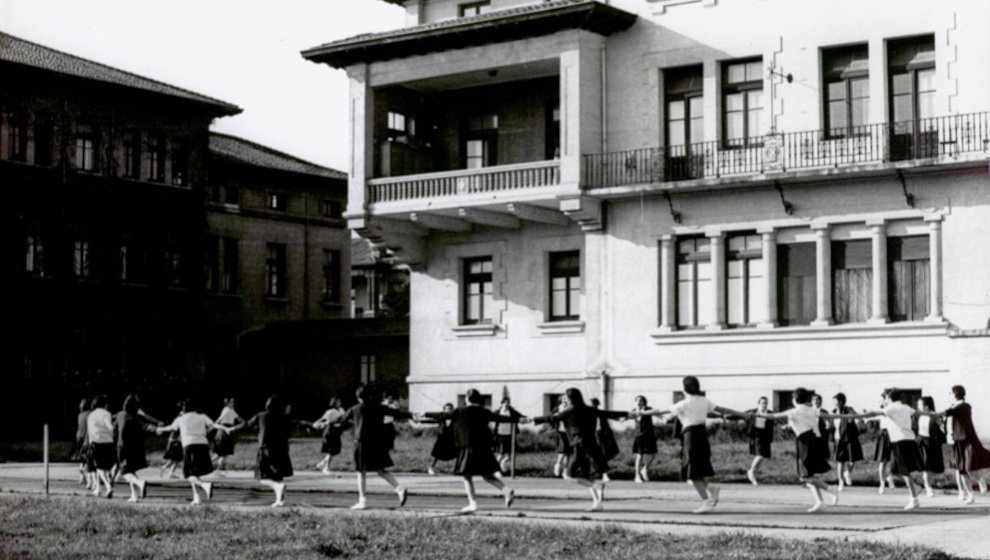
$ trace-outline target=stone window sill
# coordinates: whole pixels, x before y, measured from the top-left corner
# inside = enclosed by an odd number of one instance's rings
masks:
[[[573,334],[579,334],[584,332],[585,326],[584,321],[578,320],[569,320],[567,321],[554,321],[537,324],[537,327],[542,335]]]
[[[470,325],[459,325],[451,328],[453,335],[457,338],[467,338],[490,337],[496,336],[499,330],[499,326],[495,324],[472,324]]]
[[[878,324],[868,324],[864,323],[821,326],[761,326],[757,328],[710,330],[671,330],[667,328],[660,328],[649,331],[649,335],[657,345],[722,343],[771,341],[775,342],[804,340],[863,339],[929,336],[945,336],[948,332],[948,323],[939,319],[932,320]]]

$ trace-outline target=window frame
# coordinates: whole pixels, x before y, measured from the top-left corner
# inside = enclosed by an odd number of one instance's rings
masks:
[[[458,17],[462,18],[465,17],[474,17],[490,12],[491,4],[490,0],[480,0],[478,1],[462,3],[458,4]]]
[[[266,208],[271,211],[286,212],[288,205],[288,196],[286,193],[278,191],[270,191],[267,193],[266,204]]]
[[[762,317],[762,311],[758,308],[754,308],[751,293],[754,278],[764,278],[763,288],[766,295],[766,282],[770,281],[763,276],[764,256],[762,237],[759,233],[740,231],[726,236],[725,243],[725,287],[726,325],[731,328],[739,328],[755,326]],[[733,262],[741,262],[742,270],[741,278],[742,286],[740,292],[742,297],[741,308],[742,322],[736,323],[732,322],[732,308],[734,303],[731,282],[733,278],[731,270]],[[733,239],[744,238],[744,248],[740,250],[732,248]],[[748,246],[751,239],[758,240],[760,249],[753,249]],[[764,298],[763,304],[764,308],[766,303]],[[755,265],[756,260],[760,264]],[[755,275],[753,269],[756,266]]]
[[[86,173],[97,173],[99,164],[98,151],[98,140],[95,127],[87,123],[77,123],[73,137],[74,150],[73,159],[73,166],[76,171],[80,171]]]
[[[925,319],[931,311],[931,279],[933,272],[932,267],[929,235],[907,235],[903,236],[887,236],[887,256],[888,286],[887,317],[891,323],[921,321]],[[899,313],[894,314],[900,289],[907,288],[907,293],[916,296],[919,292],[916,271],[912,269],[912,276],[907,286],[897,286],[897,275],[895,271],[898,263],[918,263],[925,262],[927,274],[924,290],[920,290],[924,297],[924,306],[919,306],[917,300],[910,297],[908,313],[903,315]],[[923,242],[924,256],[904,257],[904,245],[907,240]]]
[[[486,110],[469,114],[462,121],[461,159],[462,169],[480,169],[498,165],[498,147],[499,115],[497,111],[490,111]],[[473,142],[481,142],[481,155],[471,156],[469,146]],[[474,160],[478,161],[480,165],[471,165]],[[478,126],[473,125],[477,119]]]
[[[45,255],[44,244],[44,236],[36,233],[31,233],[26,236],[25,272],[33,276],[41,278],[46,277]]]
[[[323,249],[324,260],[321,268],[322,274],[322,280],[321,293],[322,301],[336,304],[341,303],[341,251],[334,249]]]
[[[7,138],[7,148],[5,158],[10,161],[21,162],[26,162],[27,158],[27,119],[25,113],[18,111],[13,111],[6,115],[6,124],[4,132]]]
[[[548,256],[548,322],[567,321],[575,321],[581,319],[580,306],[580,296],[582,288],[580,250],[569,250],[571,251],[551,252]],[[563,311],[556,309],[554,295],[559,292],[564,292],[564,307]],[[560,263],[572,258],[576,261],[574,265],[561,270],[559,267],[564,267]],[[564,279],[564,287],[561,291],[555,288],[554,281],[559,279]],[[572,309],[572,296],[577,299],[576,305],[577,309]],[[573,285],[576,278],[577,286]]]
[[[749,92],[759,91],[761,95],[761,103],[759,109],[760,122],[759,126],[762,130],[763,115],[767,106],[763,98],[764,82],[762,70],[762,57],[751,58],[728,61],[722,63],[721,102],[721,112],[720,119],[722,127],[721,142],[721,149],[738,149],[757,148],[763,146],[763,135],[755,134],[750,129],[750,116],[751,110]],[[747,79],[740,82],[729,82],[729,76],[732,67],[743,66],[744,78],[748,78],[749,64],[758,63],[761,70],[757,78]],[[728,123],[730,113],[742,112],[743,138],[739,139],[730,139]],[[742,111],[729,111],[728,106],[729,95],[742,94]]]
[[[709,282],[704,288],[710,292],[714,282],[714,267],[710,268],[707,280],[699,280],[699,264],[706,264],[711,267],[711,240],[704,236],[687,236],[678,238],[675,242],[675,323],[678,329],[696,329],[703,328],[709,323],[702,320],[705,316],[702,310],[703,296],[698,284],[703,281]],[[690,281],[691,298],[690,321],[682,322],[682,288],[681,284]],[[687,281],[682,280],[681,267],[686,265],[691,265],[691,274]],[[694,243],[694,250],[690,253],[681,252],[682,243]],[[697,245],[699,241],[704,242],[708,248],[706,252]],[[703,303],[714,303],[709,300]],[[708,318],[710,322],[714,318]]]
[[[160,183],[164,183],[166,178],[165,162],[166,158],[166,139],[164,135],[160,133],[150,134],[147,141],[148,181]]]
[[[266,243],[265,264],[265,296],[269,298],[283,299],[287,297],[287,289],[286,282],[287,246],[285,243],[270,242]]]
[[[494,284],[493,280],[494,262],[492,256],[481,256],[462,259],[461,325],[483,325],[494,324],[493,310],[486,309],[486,299],[491,302],[494,298]],[[478,307],[477,318],[469,318],[470,301],[476,297],[478,301]],[[471,272],[472,264],[481,264],[482,272]],[[472,287],[477,287],[477,294],[471,294]],[[489,293],[484,292],[486,283],[489,287]],[[486,262],[488,266],[488,272],[484,272]]]
[[[870,97],[869,52],[868,43],[838,47],[824,48],[821,53],[822,67],[822,85],[823,131],[826,139],[836,139],[869,135],[869,103]],[[832,122],[831,106],[832,100],[829,89],[830,84],[841,84],[844,96],[842,100],[847,122],[843,127],[835,127]],[[863,114],[863,122],[857,124],[854,119],[854,109],[855,101],[866,100],[866,108]],[[866,96],[854,97],[853,83],[866,80]],[[866,68],[860,67],[865,60]]]
[[[134,130],[130,130],[125,132],[123,143],[123,156],[124,164],[123,177],[130,179],[140,179],[141,175],[142,149],[142,139],[140,131]]]

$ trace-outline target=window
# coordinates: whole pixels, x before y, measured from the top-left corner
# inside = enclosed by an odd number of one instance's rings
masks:
[[[810,325],[817,317],[816,275],[816,247],[814,242],[808,243],[782,244],[778,246],[778,321],[781,326]]]
[[[34,161],[35,165],[44,166],[50,166],[53,164],[54,142],[54,129],[51,115],[45,113],[35,114],[34,129],[35,141],[34,154]]]
[[[905,321],[918,321],[923,319],[929,314],[930,282],[930,253],[929,238],[925,236],[914,236],[910,237],[888,237],[888,254],[889,317],[892,322]]]
[[[480,15],[486,13],[490,10],[490,0],[485,0],[483,1],[473,2],[469,3],[459,4],[458,8],[460,17],[468,17]]]
[[[167,286],[172,287],[181,287],[183,284],[183,275],[182,252],[176,247],[170,247],[166,249],[164,256],[164,279]]]
[[[164,182],[165,178],[165,151],[166,153],[165,138],[161,135],[154,135],[149,138],[147,154],[148,164],[149,180],[159,182]]]
[[[888,45],[891,134],[890,148],[892,160],[899,160],[937,155],[938,137],[933,122],[924,120],[935,117],[935,53],[934,36],[928,36],[892,41]]]
[[[545,393],[543,396],[543,415],[549,415],[554,413],[559,405],[563,395],[562,393]]]
[[[492,277],[492,257],[465,259],[463,274],[463,324],[492,324],[493,308]]]
[[[230,205],[235,205],[235,206],[239,204],[239,190],[236,186],[228,185],[223,186],[223,203]]]
[[[91,258],[90,249],[88,241],[82,240],[75,240],[73,246],[73,273],[76,278],[85,279],[91,277]]]
[[[693,66],[684,68],[665,70],[664,77],[666,155],[664,164],[665,179],[670,181],[688,179],[702,176],[704,163],[702,150],[698,149],[695,155],[690,144],[704,142],[704,111],[702,83],[702,66]]]
[[[387,115],[387,122],[388,136],[389,140],[398,142],[407,143],[410,137],[415,136],[415,120],[411,117],[401,112],[389,111]]]
[[[139,131],[129,131],[125,133],[123,149],[124,162],[124,176],[128,178],[140,178],[141,172],[141,136]]]
[[[723,64],[723,137],[725,148],[761,146],[761,119],[763,107],[763,71],[761,59],[744,61]]]
[[[340,251],[334,250],[324,250],[324,262],[322,268],[322,298],[326,302],[340,303],[340,278],[341,274]]]
[[[35,276],[42,277],[46,276],[44,253],[44,244],[42,238],[37,235],[31,235],[26,238],[26,250],[25,271]]]
[[[279,243],[268,243],[266,246],[266,260],[265,264],[266,276],[266,296],[271,297],[282,298],[286,296],[285,275],[286,277],[286,245]]]
[[[785,411],[793,407],[793,390],[775,390],[773,393],[773,410],[778,411]]]
[[[480,404],[481,407],[491,409],[493,405],[492,395],[488,394],[480,394],[481,403]],[[466,394],[458,394],[457,399],[457,407],[464,407],[467,403],[466,398]]]
[[[766,279],[763,274],[764,266],[762,255],[762,236],[755,234],[729,236],[727,243],[727,279],[726,283],[727,321],[729,326],[753,325],[763,318],[762,310],[766,309]]]
[[[555,101],[547,105],[546,110],[546,142],[545,159],[549,160],[554,159],[559,159],[560,155],[560,112],[559,101]]]
[[[464,165],[466,169],[475,169],[490,166],[497,164],[498,115],[494,113],[486,113],[469,116],[464,123],[465,132],[463,148]]]
[[[868,240],[858,240],[854,241],[835,241],[831,243],[833,317],[837,324],[866,322],[871,317],[872,297],[872,242]]]
[[[550,321],[575,320],[580,317],[580,296],[581,284],[579,251],[568,251],[570,252],[550,253]]]
[[[272,210],[281,211],[285,211],[287,207],[287,195],[282,193],[272,192],[268,194],[268,200],[267,207]]]
[[[376,379],[376,355],[363,355],[360,356],[360,379],[362,384],[366,384],[374,382]]]
[[[96,140],[94,130],[90,125],[84,124],[77,124],[76,128],[75,143],[75,168],[81,171],[95,172],[97,167],[96,158]]]
[[[712,272],[710,246],[710,240],[702,237],[678,240],[676,260],[677,264],[677,327],[698,327],[714,322],[714,291],[712,287]]]
[[[120,281],[124,283],[135,284],[142,284],[147,282],[147,252],[144,246],[135,240],[127,240],[120,245],[119,256],[119,263]]]
[[[188,170],[190,153],[189,155],[188,141],[180,140],[174,144],[171,156],[172,167],[171,171],[172,185],[185,186],[189,184]]]
[[[27,137],[25,116],[21,113],[11,113],[7,115],[6,137],[7,135],[7,152],[6,156],[8,160],[24,162],[26,158]]]
[[[830,49],[822,52],[826,135],[831,138],[840,138],[863,133],[862,127],[868,125],[869,91],[869,65],[867,44]]]
[[[236,238],[224,237],[221,244],[221,261],[220,290],[228,294],[233,294],[238,292],[239,288],[239,260],[238,241]]]
[[[325,199],[322,203],[322,211],[323,217],[333,219],[341,219],[343,212],[343,202],[336,200]]]
[[[207,235],[205,244],[204,273],[205,289],[209,292],[214,292],[219,290],[221,258],[220,255],[220,238],[213,235]]]

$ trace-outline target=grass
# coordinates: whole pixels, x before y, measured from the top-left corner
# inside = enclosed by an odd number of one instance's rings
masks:
[[[111,558],[200,559],[218,558],[320,560],[331,558],[394,560],[429,558],[435,560],[566,558],[572,560],[607,558],[613,560],[730,558],[735,559],[841,559],[952,560],[951,556],[926,548],[821,539],[803,541],[730,533],[708,537],[643,534],[609,526],[563,527],[546,524],[481,520],[474,518],[428,518],[392,515],[349,515],[336,512],[264,511],[237,511],[213,507],[145,506],[139,507],[74,498],[44,498],[36,496],[0,496],[4,522],[0,527],[0,557],[25,560],[56,558],[83,560]]]
[[[713,427],[711,434],[713,464],[716,471],[716,480],[723,482],[746,482],[746,472],[752,460],[748,453],[748,444],[735,424]],[[430,453],[436,434],[435,427],[416,427],[403,423],[398,425],[399,434],[396,439],[396,447],[391,455],[397,472],[425,472],[432,460]],[[552,466],[555,459],[555,435],[550,431],[535,433],[521,431],[517,439],[516,475],[529,477],[552,476]],[[763,482],[788,484],[797,482],[793,439],[778,438],[773,444],[773,458],[762,463],[760,477]],[[659,451],[650,471],[652,480],[679,481],[680,463],[680,444],[669,432],[669,426],[660,426]],[[320,439],[312,432],[301,431],[291,442],[290,451],[293,464],[297,471],[312,469],[324,457],[320,452]],[[631,431],[616,433],[621,454],[610,462],[612,479],[632,480],[634,472],[634,456],[631,452],[633,435]],[[255,434],[242,433],[235,448],[235,454],[227,460],[228,468],[250,470],[254,467],[257,447]],[[41,461],[40,443],[0,443],[0,461]],[[877,484],[877,463],[869,460],[858,463],[854,471],[854,482],[861,484]],[[343,451],[332,463],[332,470],[353,470],[352,437],[349,431],[343,436]],[[149,437],[147,445],[150,465],[159,465],[166,437]],[[52,461],[66,461],[71,445],[57,441],[52,448]],[[933,485],[939,488],[954,488],[954,481],[950,473],[934,476]],[[864,454],[872,458],[875,436],[866,435],[861,438]],[[439,472],[449,472],[453,467],[453,462],[439,464]]]

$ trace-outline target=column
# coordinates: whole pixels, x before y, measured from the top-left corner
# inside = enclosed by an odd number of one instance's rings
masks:
[[[349,100],[350,152],[348,194],[348,204],[345,217],[357,220],[351,229],[358,229],[365,226],[366,191],[367,181],[373,177],[374,161],[374,93],[370,85],[369,69],[367,64],[359,64],[347,68],[349,83]]]
[[[706,326],[706,330],[721,330],[725,328],[726,322],[726,300],[725,296],[726,276],[724,234],[719,231],[706,233],[710,241],[710,251],[712,274],[711,288],[713,292],[713,318],[711,323]]]
[[[665,235],[661,238],[660,255],[660,288],[661,292],[660,329],[667,332],[676,330],[677,326],[676,305],[676,273],[675,250],[675,235]]]
[[[832,311],[832,282],[830,233],[829,226],[825,225],[813,225],[812,228],[815,232],[816,244],[816,306],[817,310],[816,319],[812,322],[812,326],[827,326],[833,324]]]
[[[602,54],[605,38],[595,34],[580,34],[572,46],[562,51],[559,58],[560,142],[560,185],[576,188],[580,185],[583,154],[601,152],[602,116]]]
[[[931,322],[945,322],[942,313],[942,285],[941,281],[942,275],[941,226],[941,216],[926,218],[929,228],[929,237],[930,269],[929,273],[930,291],[930,312],[925,320]]]
[[[887,243],[886,228],[883,219],[867,222],[871,229],[872,251],[872,309],[868,324],[884,324],[888,322],[888,290]]]
[[[778,314],[777,305],[777,247],[775,233],[772,227],[758,230],[762,237],[762,245],[763,273],[766,284],[765,295],[766,299],[763,319],[757,323],[758,328],[772,328],[776,326]]]

